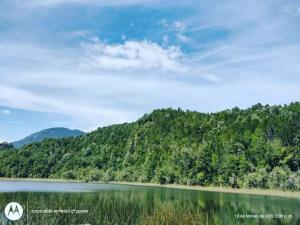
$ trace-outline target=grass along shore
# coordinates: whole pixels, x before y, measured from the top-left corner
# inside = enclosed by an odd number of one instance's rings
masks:
[[[194,186],[175,184],[163,184],[163,185],[155,183],[150,183],[128,182],[118,182],[112,181],[114,182],[108,182],[108,184],[128,185],[137,186],[152,187],[171,188],[175,189],[194,190],[202,191],[217,192],[227,193],[248,194],[260,195],[273,196],[283,197],[296,198],[300,198],[300,192],[298,191],[292,192],[294,191],[288,191],[273,189],[259,189],[255,188],[251,189],[241,188],[240,189],[228,187],[210,187],[198,186]],[[59,182],[64,183],[62,182],[75,183],[86,183],[86,182],[79,180],[56,179],[42,178],[10,178],[0,177],[0,181],[21,181],[44,182]],[[106,184],[103,182],[89,182],[96,184]]]
[[[128,182],[110,182],[108,183],[115,184],[133,185],[136,186],[154,187],[171,188],[175,189],[194,190],[202,191],[217,192],[228,193],[249,194],[259,195],[276,196],[282,197],[299,198],[300,200],[300,192],[298,191],[292,192],[294,191],[288,191],[272,189],[259,189],[255,188],[251,189],[241,188],[240,189],[228,187],[210,187],[198,186],[194,186],[175,184],[163,184],[163,185],[155,183],[148,183]]]

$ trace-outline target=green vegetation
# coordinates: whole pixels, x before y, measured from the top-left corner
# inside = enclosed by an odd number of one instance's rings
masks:
[[[0,150],[0,177],[11,177],[56,178],[77,179],[89,181],[116,181],[170,183],[174,183],[191,185],[244,187],[300,190],[300,103],[293,103],[285,106],[263,106],[259,104],[245,110],[237,108],[216,113],[208,114],[188,111],[169,109],[156,110],[135,122],[105,127],[80,137],[65,138],[56,140],[50,139],[28,145],[18,150]]]

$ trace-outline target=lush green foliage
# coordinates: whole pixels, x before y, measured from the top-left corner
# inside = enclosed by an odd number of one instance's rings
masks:
[[[50,139],[28,145],[17,151],[7,150],[0,151],[0,176],[13,177],[30,177],[80,179],[98,181],[128,181],[172,183],[195,185],[207,185],[243,187],[275,188],[296,190],[300,189],[299,179],[300,175],[300,103],[294,103],[284,106],[263,106],[259,104],[243,111],[237,108],[216,113],[208,114],[188,111],[168,109],[156,110],[133,123],[128,123],[101,128],[84,136],[74,138]]]

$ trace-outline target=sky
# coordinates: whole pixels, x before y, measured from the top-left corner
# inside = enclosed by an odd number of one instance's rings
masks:
[[[236,106],[246,108],[259,102],[263,104],[287,104],[300,99],[300,0],[254,0],[244,1],[236,0],[224,1],[185,0],[101,0],[0,0],[0,141],[15,141],[36,131],[51,127],[64,127],[80,129],[88,132],[107,125],[133,121],[155,109],[168,107],[195,110],[201,112],[215,112]]]

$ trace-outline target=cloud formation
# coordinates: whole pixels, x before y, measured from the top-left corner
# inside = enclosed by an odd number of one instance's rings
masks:
[[[244,108],[259,102],[266,104],[282,104],[300,100],[300,65],[298,61],[300,55],[299,4],[294,1],[251,1],[246,3],[236,0],[231,1],[224,5],[218,1],[184,1],[184,6],[176,7],[174,2],[166,5],[166,1],[100,1],[63,0],[45,1],[12,1],[0,1],[0,106],[30,110],[31,113],[58,113],[70,119],[74,128],[90,130],[100,126],[134,120],[155,108],[171,107],[210,112],[238,106]],[[14,132],[23,124],[13,125],[3,120],[1,125],[6,124]],[[0,119],[6,117],[1,111]],[[4,134],[0,133],[1,138],[7,139]],[[35,122],[33,115],[30,119]]]
[[[136,71],[146,70],[150,71],[155,70],[155,71],[184,72],[185,70],[184,65],[180,62],[183,55],[179,47],[173,45],[171,46],[163,47],[151,41],[144,40],[142,41],[126,41],[125,43],[115,44],[106,44],[99,41],[94,42],[96,43],[83,44],[86,53],[86,57],[84,60],[83,66],[90,66],[101,69],[113,71],[127,71],[138,70]]]

